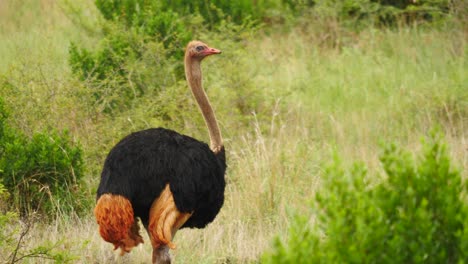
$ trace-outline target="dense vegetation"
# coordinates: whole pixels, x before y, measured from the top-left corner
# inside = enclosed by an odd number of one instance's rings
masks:
[[[66,132],[60,134],[54,131],[34,133],[31,138],[26,137],[22,132],[10,127],[7,121],[8,113],[4,106],[4,102],[0,100],[0,175],[3,183],[11,195],[10,204],[24,215],[34,212],[39,212],[45,215],[50,214],[54,216],[59,213],[67,214],[80,209],[80,200],[76,198],[81,196],[78,185],[83,174],[82,150],[77,146],[71,146],[69,137]]]
[[[424,146],[424,152],[415,163],[411,153],[404,152],[393,145],[387,147],[381,157],[382,164],[385,175],[370,178],[364,165],[356,164],[345,172],[338,163],[326,170],[323,189],[319,191],[312,205],[314,218],[318,220],[315,228],[309,227],[309,215],[298,215],[290,229],[290,237],[286,242],[276,241],[275,252],[264,257],[264,263],[466,263],[468,259],[468,214],[468,206],[466,202],[467,189],[459,171],[453,168],[445,145],[434,135]]]
[[[259,261],[264,251],[270,252],[261,259],[266,262],[295,263],[313,256],[320,262],[378,262],[386,260],[373,258],[366,247],[385,236],[389,242],[379,245],[385,248],[388,255],[381,255],[378,245],[372,247],[376,256],[393,258],[395,251],[404,263],[408,252],[417,257],[455,261],[467,259],[461,252],[466,248],[466,221],[461,220],[466,213],[466,147],[468,116],[466,25],[467,11],[462,1],[427,0],[413,1],[380,1],[366,0],[326,1],[317,0],[203,1],[90,0],[77,3],[66,0],[0,1],[0,214],[0,260],[10,263],[40,259],[44,261],[114,262],[111,247],[99,239],[91,212],[102,163],[109,149],[121,138],[130,132],[149,127],[164,126],[207,142],[206,128],[184,81],[181,56],[188,39],[200,39],[224,51],[221,56],[208,59],[204,65],[204,83],[218,117],[227,146],[229,166],[225,206],[216,221],[204,230],[187,230],[177,235],[178,250],[174,251],[176,263],[246,263]],[[416,163],[409,157],[421,147],[420,140],[434,127],[439,127],[445,136],[426,144],[425,156]],[[135,262],[145,262],[151,257],[146,244],[128,257]],[[379,145],[394,142],[408,150],[407,155],[390,148],[381,156]],[[341,157],[343,165],[326,169],[335,155]],[[413,236],[416,244],[407,243],[407,229],[426,236]],[[361,206],[339,206],[352,198]],[[341,243],[352,236],[359,237],[354,244]],[[365,163],[343,171],[354,160]],[[310,256],[310,249],[323,254]],[[441,241],[426,247],[426,241]],[[447,189],[436,193],[437,185]]]

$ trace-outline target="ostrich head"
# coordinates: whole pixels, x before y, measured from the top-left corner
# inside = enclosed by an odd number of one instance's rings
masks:
[[[220,50],[213,48],[210,47],[206,44],[200,41],[192,41],[187,45],[186,52],[187,56],[191,57],[193,59],[201,60],[210,55],[216,54],[220,54],[221,52]]]

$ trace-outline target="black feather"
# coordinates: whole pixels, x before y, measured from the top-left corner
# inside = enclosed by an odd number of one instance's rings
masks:
[[[160,194],[168,182],[169,184],[178,210],[182,212],[194,212],[183,227],[191,227],[202,228],[214,220],[223,205],[224,199],[226,161],[224,148],[217,154],[212,152],[208,145],[195,139],[164,128],[154,128],[133,133],[124,138],[111,150],[106,159],[101,176],[101,180],[97,193],[97,198],[106,193],[117,194],[128,198],[132,204],[136,216],[140,217],[144,225],[147,226],[150,208],[153,202]]]

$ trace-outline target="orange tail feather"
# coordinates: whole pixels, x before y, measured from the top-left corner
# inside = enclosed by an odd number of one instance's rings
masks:
[[[109,194],[105,194],[100,197],[94,210],[95,217],[99,226],[99,231],[102,238],[106,241],[114,244],[114,249],[121,248],[123,254],[130,251],[134,247],[143,242],[143,240],[139,233],[139,226],[134,216],[133,209],[129,200],[122,196]]]
[[[157,249],[166,244],[170,249],[175,249],[176,245],[171,241],[177,231],[190,217],[192,213],[181,213],[176,207],[172,193],[168,184],[158,198],[154,201],[150,210],[149,228],[148,229],[151,241],[154,249]]]

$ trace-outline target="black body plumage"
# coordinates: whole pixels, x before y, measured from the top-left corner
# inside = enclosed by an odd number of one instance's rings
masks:
[[[168,183],[173,194],[175,203],[179,211],[193,214],[183,227],[191,227],[202,228],[213,221],[223,205],[224,199],[226,162],[224,147],[220,152],[215,154],[208,145],[195,139],[164,128],[154,128],[133,133],[124,138],[111,150],[106,159],[97,193],[97,198],[106,193],[121,195],[130,200],[136,217],[140,217],[146,228],[148,224],[149,212],[152,204]]]

